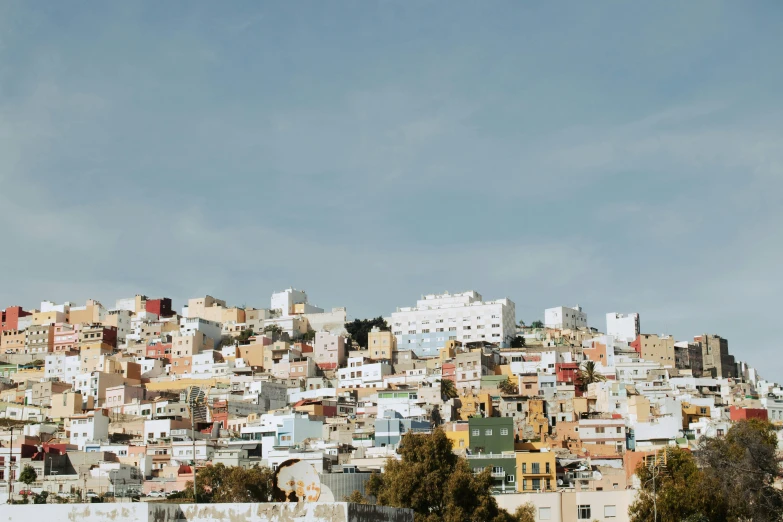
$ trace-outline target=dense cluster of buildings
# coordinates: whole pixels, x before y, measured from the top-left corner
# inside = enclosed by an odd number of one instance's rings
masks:
[[[382,471],[406,432],[427,433],[439,426],[476,473],[490,467],[499,504],[511,510],[524,502],[534,502],[538,520],[623,520],[638,488],[633,472],[641,462],[654,461],[665,447],[694,445],[701,436],[723,435],[734,420],[761,417],[783,427],[783,390],[731,356],[727,339],[706,332],[681,341],[669,335],[644,333],[638,313],[606,313],[605,323],[590,325],[582,308],[561,306],[544,310],[543,321],[530,326],[518,323],[514,303],[508,298],[486,301],[476,291],[424,296],[412,307],[400,307],[386,318],[388,329],[373,327],[362,347],[346,332],[346,308],[326,310],[310,304],[305,292],[289,289],[272,295],[269,308],[235,307],[209,295],[188,300],[178,313],[170,299],[138,296],[118,300],[110,309],[94,299],[83,304],[42,302],[38,310],[11,306],[2,311],[0,347],[0,417],[7,427],[0,429],[0,503],[28,489],[63,496],[161,494],[183,490],[197,468],[219,462],[231,466],[276,466],[291,458],[310,462],[320,475],[323,501],[339,501],[364,485],[371,472]],[[38,477],[30,486],[18,482],[18,474],[26,464],[34,467]],[[579,376],[591,361],[592,383]]]

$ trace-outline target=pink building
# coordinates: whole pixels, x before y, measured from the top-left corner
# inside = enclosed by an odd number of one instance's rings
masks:
[[[146,398],[145,389],[141,386],[135,386],[125,384],[106,388],[105,395],[104,407],[117,411],[124,405],[135,399],[142,400]]]
[[[78,351],[79,343],[79,330],[81,325],[79,324],[72,325],[67,323],[56,323],[54,326],[55,329],[54,333],[53,352],[58,353],[56,352]]]

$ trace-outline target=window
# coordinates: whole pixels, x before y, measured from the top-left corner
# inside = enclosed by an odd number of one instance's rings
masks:
[[[548,475],[551,471],[550,470],[550,464],[548,461],[545,465],[545,471]]]
[[[540,474],[540,463],[533,463],[532,466],[532,473],[535,474]]]
[[[539,520],[550,520],[551,518],[551,508],[547,507],[540,507],[539,509],[538,516]]]
[[[527,464],[523,462],[522,465],[522,472],[523,474],[527,473]]]
[[[485,436],[492,436],[493,433],[492,429],[488,429],[490,428],[486,429],[485,430]]]
[[[535,490],[537,491],[541,489],[541,479],[540,479],[537,478],[532,480],[532,484],[533,490]]]
[[[614,518],[616,515],[616,506],[614,505],[607,505],[605,506],[604,507],[604,518]]]
[[[500,433],[500,435],[504,436],[508,435],[508,429],[506,428],[501,428]]]
[[[506,478],[507,482],[510,483],[514,483],[515,479],[514,475],[508,475]]]
[[[578,519],[583,520],[587,520],[591,519],[591,505],[578,505],[577,510]]]
[[[478,429],[473,429],[472,432],[472,436],[479,436],[480,434],[480,430]]]

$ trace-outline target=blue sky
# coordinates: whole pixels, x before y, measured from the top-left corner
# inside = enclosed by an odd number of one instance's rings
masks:
[[[783,70],[781,64],[783,4],[776,1],[746,3],[713,1],[682,2],[228,2],[3,2],[0,6],[0,216],[3,228],[0,305],[97,298],[111,305],[116,298],[141,293],[173,296],[178,307],[189,297],[210,293],[236,304],[267,306],[270,292],[290,286],[306,289],[316,305],[348,307],[350,317],[386,314],[426,293],[475,289],[488,298],[512,297],[520,320],[541,319],[544,307],[580,303],[594,326],[604,328],[604,313],[640,311],[645,333],[672,333],[682,340],[707,331],[728,337],[731,351],[777,381],[783,372],[778,332],[783,246]]]

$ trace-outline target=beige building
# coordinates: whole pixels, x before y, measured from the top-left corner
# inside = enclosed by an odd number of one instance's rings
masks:
[[[51,396],[51,408],[49,411],[49,417],[54,420],[69,419],[71,416],[83,413],[83,397],[81,393],[73,390],[69,390],[62,393],[56,393]],[[92,397],[87,397],[86,409],[90,410],[94,408],[94,401]]]
[[[244,309],[235,307],[230,308],[226,306],[226,302],[208,295],[203,297],[195,298],[188,300],[186,317],[193,318],[200,318],[219,323],[245,323],[247,318]]]
[[[7,353],[20,353],[24,352],[26,343],[26,330],[3,330],[0,335],[0,353],[4,354]]]
[[[67,383],[49,380],[51,381],[37,382],[32,385],[32,396],[30,400],[30,404],[38,406],[47,407],[51,405],[52,398],[54,395],[61,394],[71,389],[71,385]]]
[[[106,310],[100,302],[91,299],[86,302],[85,307],[71,307],[68,316],[68,322],[71,324],[94,324],[101,323],[106,317]]]
[[[67,322],[67,316],[65,313],[58,311],[49,311],[43,312],[37,311],[32,314],[32,318],[31,323],[33,325],[51,325],[51,324]]]
[[[214,349],[214,340],[201,333],[197,333],[185,335],[177,332],[172,335],[172,342],[171,352],[172,358],[181,357],[191,357],[204,351]]]
[[[397,349],[397,343],[396,338],[391,331],[380,330],[378,327],[374,327],[368,334],[368,348],[369,358],[375,360],[387,360],[391,361],[393,358],[393,354]]]
[[[113,354],[113,347],[99,344],[100,345],[91,345],[83,347],[80,351],[81,365],[81,373],[88,373],[101,370],[103,366],[103,356],[107,356]]]
[[[669,366],[674,367],[675,363],[675,349],[674,347],[675,341],[674,337],[669,335],[661,336],[654,334],[640,334],[638,340],[640,357],[645,360],[657,362],[664,366]]]
[[[51,324],[46,325],[32,325],[27,329],[25,341],[25,353],[32,354],[39,354],[43,355],[53,352],[54,340],[55,326]]]

